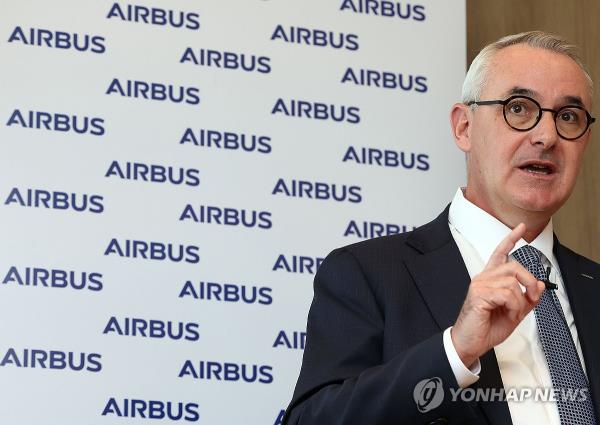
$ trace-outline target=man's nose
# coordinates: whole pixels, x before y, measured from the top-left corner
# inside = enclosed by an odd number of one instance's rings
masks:
[[[559,136],[557,132],[555,120],[553,111],[542,110],[542,115],[537,125],[533,130],[531,143],[535,145],[541,145],[545,149],[551,148],[558,140]]]

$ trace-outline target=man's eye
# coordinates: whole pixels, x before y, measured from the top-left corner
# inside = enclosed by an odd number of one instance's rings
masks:
[[[579,118],[577,113],[571,110],[565,110],[560,112],[559,117],[561,121],[572,123],[577,123]]]
[[[527,107],[525,104],[521,103],[511,103],[509,106],[509,111],[513,114],[522,115],[527,113],[528,112]]]

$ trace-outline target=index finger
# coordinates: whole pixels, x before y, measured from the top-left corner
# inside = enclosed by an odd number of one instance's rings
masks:
[[[508,256],[509,252],[513,249],[518,240],[523,236],[526,230],[526,224],[520,223],[504,238],[496,248],[492,254],[485,268],[487,270],[494,268],[506,263],[508,260]]]

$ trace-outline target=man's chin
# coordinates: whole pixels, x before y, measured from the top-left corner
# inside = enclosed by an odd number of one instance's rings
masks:
[[[551,216],[563,205],[567,198],[557,198],[555,194],[549,194],[551,195],[531,194],[523,193],[515,200],[514,205],[525,212],[543,214]]]

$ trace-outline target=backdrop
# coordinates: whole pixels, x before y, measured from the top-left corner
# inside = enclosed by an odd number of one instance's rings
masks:
[[[436,216],[464,180],[464,157],[453,144],[448,124],[448,108],[458,99],[465,68],[465,9],[464,0],[404,2],[375,0],[275,0],[149,1],[1,0],[0,23],[0,228],[0,424],[93,424],[163,422],[195,422],[212,425],[277,424],[291,396],[301,361],[313,276],[323,257],[335,247],[374,237],[410,230]]]

